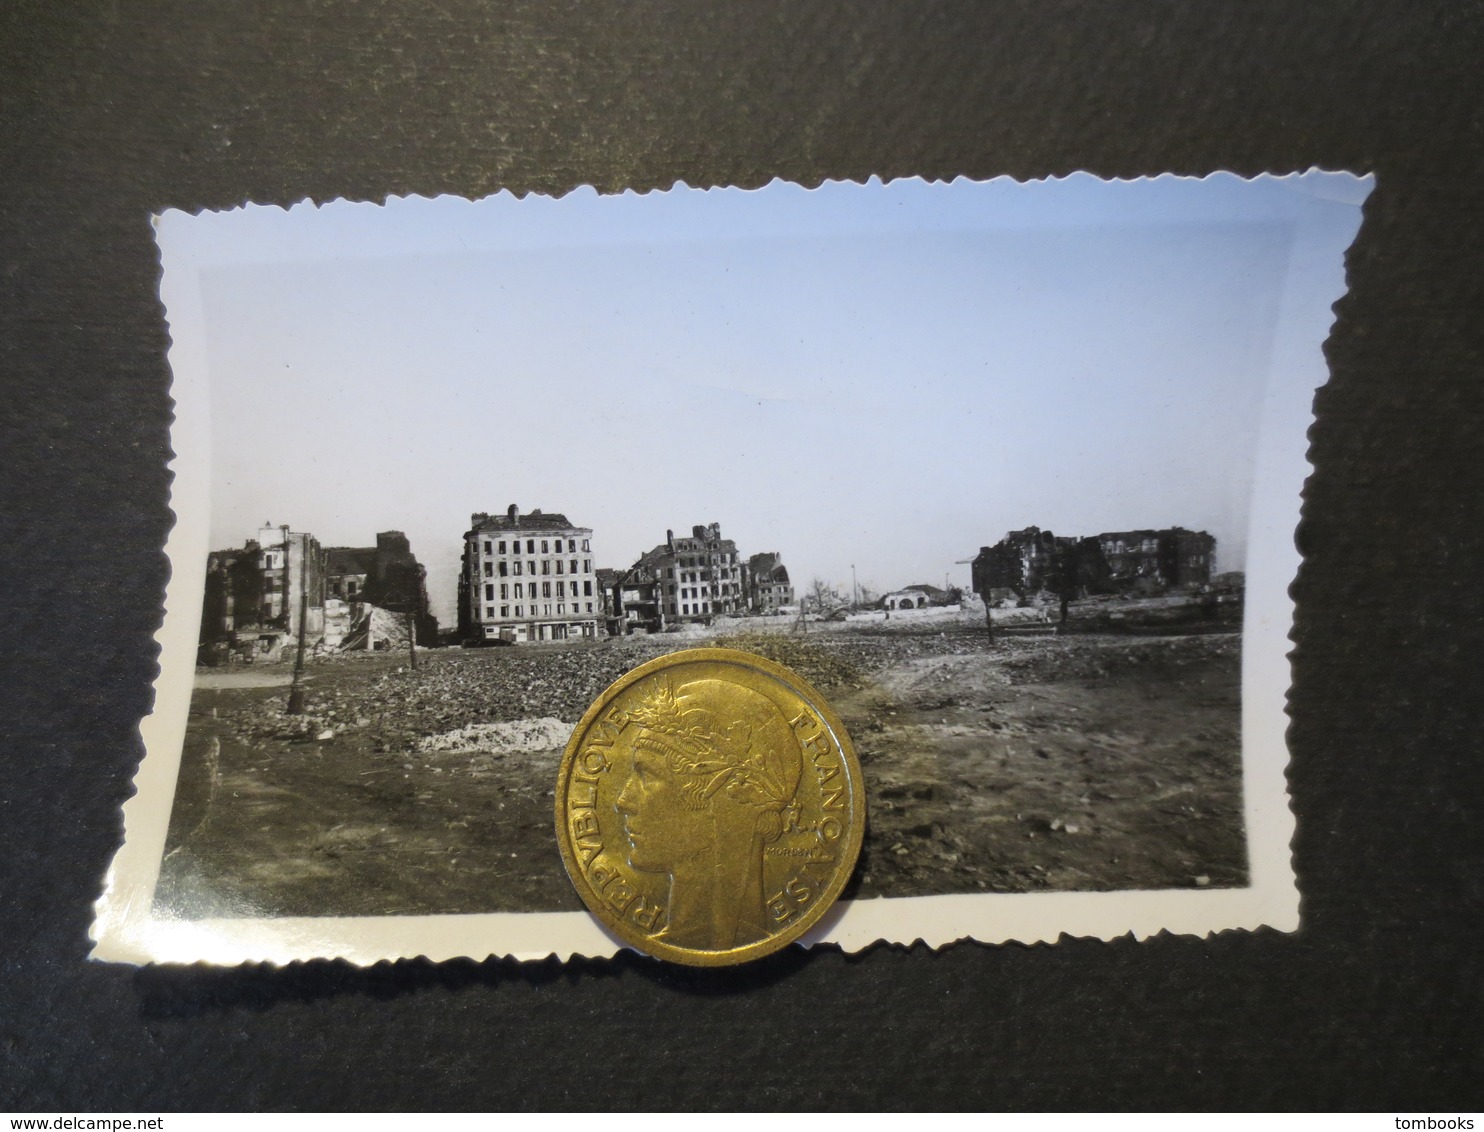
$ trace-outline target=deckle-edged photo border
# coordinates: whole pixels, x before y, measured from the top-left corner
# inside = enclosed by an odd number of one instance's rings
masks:
[[[857,951],[879,942],[939,946],[968,938],[986,943],[1054,941],[1063,935],[1104,939],[1171,933],[1202,935],[1227,929],[1297,929],[1300,902],[1289,849],[1295,825],[1286,794],[1288,658],[1294,607],[1287,593],[1301,562],[1294,540],[1308,465],[1306,451],[1314,394],[1328,377],[1321,347],[1333,322],[1332,305],[1344,295],[1343,256],[1359,228],[1361,207],[1373,179],[1313,170],[1276,179],[1294,194],[1292,250],[1279,307],[1255,464],[1248,536],[1241,669],[1243,804],[1250,871],[1247,887],[1148,891],[1001,893],[886,898],[840,902],[803,941]],[[123,806],[125,835],[96,906],[93,957],[102,961],[228,964],[338,958],[361,964],[405,957],[449,958],[611,956],[623,946],[584,911],[410,916],[201,919],[163,919],[154,905],[193,689],[211,517],[210,385],[201,273],[213,267],[193,239],[192,216],[175,211],[154,219],[164,267],[160,294],[171,334],[169,355],[175,411],[170,502],[176,518],[165,548],[173,569],[166,591],[154,709],[140,725],[146,753],[135,779],[136,792]],[[1316,202],[1353,211],[1350,235],[1337,244],[1333,227],[1312,222]]]

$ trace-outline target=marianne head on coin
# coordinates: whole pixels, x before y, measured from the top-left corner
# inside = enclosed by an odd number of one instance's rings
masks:
[[[667,874],[670,884],[667,923],[661,937],[675,946],[710,950],[732,948],[764,938],[768,933],[764,907],[763,866],[765,848],[780,837],[793,813],[804,764],[802,749],[782,711],[767,696],[725,680],[700,679],[674,686],[669,680],[657,682],[639,704],[627,710],[621,743],[629,748],[631,771],[616,801],[630,866],[639,872]]]
[[[554,798],[558,847],[578,894],[599,922],[633,946],[658,957],[695,965],[717,966],[757,959],[798,939],[823,917],[845,887],[858,856],[864,831],[865,799],[860,767],[843,725],[816,691],[796,673],[762,657],[730,648],[701,648],[666,654],[627,672],[597,698],[574,729],[559,767]]]

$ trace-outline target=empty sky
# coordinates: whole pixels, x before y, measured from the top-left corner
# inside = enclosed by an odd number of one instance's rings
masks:
[[[622,568],[673,529],[717,521],[744,553],[779,550],[801,588],[813,575],[848,585],[852,567],[876,590],[969,578],[962,560],[1013,528],[1033,524],[1068,534],[1176,524],[1213,532],[1222,569],[1241,568],[1263,395],[1273,377],[1322,385],[1329,305],[1344,292],[1341,254],[1355,234],[1363,192],[1353,178],[1312,173],[1301,179],[1008,182],[826,184],[598,197],[409,200],[165,217],[161,236],[166,272],[200,266],[211,398],[211,545],[241,545],[265,520],[312,532],[326,545],[371,545],[378,530],[403,529],[428,570],[435,613],[451,624],[461,536],[473,511],[544,508],[593,528],[597,564]],[[1304,372],[1273,374],[1275,356],[1308,358]]]

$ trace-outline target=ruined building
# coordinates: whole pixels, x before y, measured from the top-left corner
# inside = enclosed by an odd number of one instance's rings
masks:
[[[618,584],[622,577],[622,572],[611,568],[600,568],[594,570],[595,587],[599,604],[598,609],[600,619],[609,635],[621,632],[618,614]]]
[[[324,638],[326,589],[325,553],[314,536],[265,523],[255,539],[248,540],[243,548],[214,551],[208,555],[199,643],[200,660],[204,663],[221,663],[231,659],[255,662],[291,660],[297,648],[302,624],[306,648],[317,648]]]
[[[774,613],[795,599],[787,570],[777,552],[755,555],[744,562],[733,540],[721,538],[719,523],[693,527],[691,537],[676,537],[672,529],[666,532],[666,541],[641,555],[628,570],[617,573],[609,587],[610,633],[659,632],[669,625],[690,622],[707,622],[715,617],[753,612]]]
[[[1108,568],[1110,584],[1116,589],[1144,579],[1159,587],[1208,584],[1214,571],[1216,539],[1208,533],[1191,531],[1178,527],[1162,530],[1144,530],[1104,533],[1095,537]]]
[[[614,634],[630,634],[638,631],[659,632],[665,624],[666,588],[662,577],[641,557],[640,561],[626,571],[616,572],[610,593],[610,606],[612,613],[609,629]]]
[[[1034,526],[1010,532],[994,546],[982,547],[972,566],[972,584],[975,591],[984,596],[995,590],[1010,591],[1020,597],[1054,589],[1061,564],[1079,543],[1078,539],[1056,536],[1051,532]]]
[[[785,606],[793,605],[794,592],[787,569],[781,561],[781,555],[775,551],[752,555],[748,560],[745,573],[749,607],[752,611],[761,614],[776,614]]]
[[[1010,532],[995,545],[982,547],[972,564],[972,588],[987,601],[999,601],[1012,594],[1021,599],[1040,592],[1069,596],[1126,592],[1153,592],[1173,587],[1205,584],[1210,581],[1215,559],[1215,538],[1207,533],[1176,528],[1105,533],[1085,538],[1058,536],[1034,526]]]
[[[405,618],[410,612],[417,645],[430,646],[436,643],[438,625],[430,610],[426,584],[426,569],[412,553],[407,535],[399,531],[378,532],[374,547],[332,547],[326,549],[327,598],[344,603],[350,623],[345,637],[353,645],[369,649],[378,647],[379,640],[391,643],[393,635],[402,638],[396,643],[405,647]],[[393,619],[371,617],[365,607],[372,607],[402,617],[404,622],[396,632],[376,633],[376,624],[393,625]]]
[[[474,514],[465,536],[458,593],[460,635],[466,639],[484,639],[519,643],[596,637],[598,622],[603,615],[591,550],[592,529],[573,526],[564,515],[535,510],[523,515],[513,503],[504,515]]]
[[[743,570],[734,541],[721,538],[719,523],[693,526],[691,538],[676,538],[672,529],[666,532],[666,542],[641,556],[634,566],[651,574],[662,587],[659,597],[663,607],[661,611],[667,622],[709,620],[712,616],[742,612],[748,607],[742,577]]]

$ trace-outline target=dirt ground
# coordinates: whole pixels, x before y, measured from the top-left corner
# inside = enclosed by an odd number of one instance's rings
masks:
[[[1219,625],[1161,624],[1151,612],[1146,624],[1120,623],[1118,631],[987,638],[981,621],[964,616],[810,626],[803,635],[753,621],[715,642],[750,649],[794,667],[824,692],[847,726],[865,769],[869,816],[865,850],[847,896],[1240,886],[1248,882],[1241,796],[1239,634]],[[660,653],[709,642],[692,635],[511,648],[425,650],[412,671],[405,655],[370,654],[318,662],[310,669],[308,715],[284,716],[287,671],[260,665],[248,671],[202,670],[193,702],[156,908],[164,915],[375,915],[579,909],[554,844],[552,795],[561,744],[583,709],[620,674]],[[1080,628],[1107,628],[1106,620],[1083,619]]]

